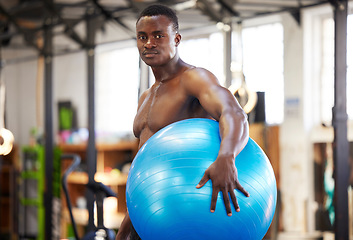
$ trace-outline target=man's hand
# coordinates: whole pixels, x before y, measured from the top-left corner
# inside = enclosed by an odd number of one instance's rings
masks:
[[[232,214],[230,202],[229,195],[237,212],[241,210],[240,209],[235,194],[234,189],[237,189],[242,192],[245,196],[250,197],[249,193],[239,184],[237,170],[235,166],[233,156],[218,156],[215,162],[211,164],[204,174],[202,178],[196,188],[200,188],[204,186],[208,180],[212,180],[212,191],[211,208],[211,212],[215,211],[218,193],[222,191],[224,202],[228,216],[231,216]]]

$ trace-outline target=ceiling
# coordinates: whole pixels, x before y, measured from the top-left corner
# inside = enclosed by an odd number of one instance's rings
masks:
[[[239,22],[248,19],[280,12],[290,12],[295,19],[300,23],[300,9],[323,4],[339,2],[338,0],[173,0],[156,1],[152,0],[10,0],[0,0],[0,38],[3,62],[17,61],[23,59],[36,57],[43,52],[43,29],[50,27],[53,31],[53,55],[82,50],[88,46],[86,24],[89,18],[94,22],[92,29],[96,29],[95,44],[135,39],[134,29],[138,13],[149,4],[156,3],[166,4],[177,11],[181,31],[213,25],[219,22]]]

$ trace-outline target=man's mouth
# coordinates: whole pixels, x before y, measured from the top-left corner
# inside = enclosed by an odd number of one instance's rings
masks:
[[[144,51],[143,54],[145,57],[152,57],[157,54],[159,53],[156,51]]]

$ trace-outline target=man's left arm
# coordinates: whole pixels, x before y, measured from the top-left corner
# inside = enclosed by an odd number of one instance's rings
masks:
[[[211,212],[215,212],[218,193],[222,192],[227,213],[230,217],[232,214],[230,199],[238,212],[240,210],[234,190],[237,189],[242,192],[246,197],[250,195],[241,185],[238,180],[238,176],[234,161],[236,157],[246,145],[249,137],[247,116],[235,98],[233,94],[228,90],[219,85],[215,76],[206,70],[202,69],[188,74],[188,80],[186,84],[186,88],[189,93],[197,97],[200,103],[207,112],[215,119],[219,122],[221,141],[220,149],[217,158],[205,172],[197,187],[200,188],[204,186],[208,180],[212,180],[212,187]]]

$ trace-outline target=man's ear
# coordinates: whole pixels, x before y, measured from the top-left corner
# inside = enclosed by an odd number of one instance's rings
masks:
[[[176,47],[180,44],[181,40],[181,35],[178,33],[176,33],[175,40],[175,45]]]

